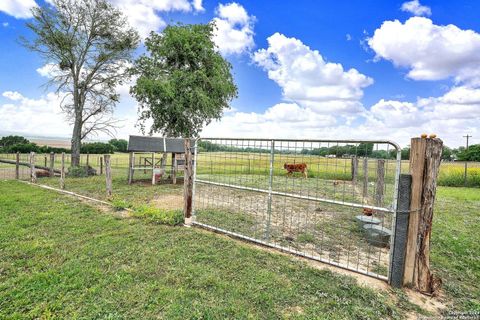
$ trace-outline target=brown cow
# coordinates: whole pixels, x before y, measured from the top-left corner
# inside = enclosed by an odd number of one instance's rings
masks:
[[[283,168],[287,170],[287,175],[292,175],[294,171],[295,172],[300,172],[303,174],[304,178],[307,178],[307,164],[303,163],[295,164],[289,164],[285,163]]]

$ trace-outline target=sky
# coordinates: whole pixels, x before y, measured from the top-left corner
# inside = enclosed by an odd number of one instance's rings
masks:
[[[433,0],[394,1],[376,0],[350,1],[345,0],[249,1],[169,0],[111,0],[112,4],[124,12],[130,24],[145,38],[151,30],[161,32],[166,25],[174,23],[207,23],[214,20],[218,26],[214,39],[221,54],[232,63],[234,78],[239,90],[238,95],[220,121],[214,121],[203,130],[201,137],[236,137],[322,139],[388,139],[407,147],[411,138],[424,133],[437,135],[450,147],[465,145],[465,134],[473,135],[469,143],[480,143],[480,1],[468,0],[447,1]],[[72,128],[60,109],[61,94],[57,94],[54,87],[46,87],[51,65],[19,44],[19,37],[33,38],[25,24],[31,17],[31,7],[51,5],[43,0],[0,0],[0,135],[14,133],[31,136],[70,137]],[[115,135],[121,139],[140,132],[135,125],[137,117],[137,103],[129,94],[129,83],[118,88],[121,98],[114,115],[122,124]],[[108,139],[104,134],[89,139]],[[142,45],[136,52],[137,56],[143,53]]]

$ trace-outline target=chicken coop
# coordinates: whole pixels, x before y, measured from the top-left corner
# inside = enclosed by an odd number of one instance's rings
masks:
[[[128,144],[129,160],[128,183],[133,183],[135,178],[135,172],[140,170],[144,173],[151,171],[151,178],[152,184],[155,184],[165,177],[175,185],[177,181],[177,174],[184,170],[185,162],[184,138],[178,138],[157,137],[141,136],[136,136],[130,135]]]

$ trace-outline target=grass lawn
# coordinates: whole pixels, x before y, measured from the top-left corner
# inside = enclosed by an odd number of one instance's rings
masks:
[[[438,187],[434,216],[434,220],[431,242],[431,264],[433,268],[443,280],[443,286],[449,298],[453,300],[452,309],[480,312],[480,188],[466,188]]]
[[[337,275],[329,271],[315,269],[285,256],[256,249],[248,245],[195,228],[169,227],[134,218],[122,219],[64,195],[13,181],[0,182],[0,318],[77,318],[128,319],[147,318],[185,319],[292,318],[369,319],[403,318],[412,307],[401,298],[393,299],[389,293],[358,286],[353,278]]]

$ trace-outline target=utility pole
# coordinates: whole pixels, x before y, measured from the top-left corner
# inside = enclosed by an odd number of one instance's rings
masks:
[[[467,186],[467,172],[468,164],[467,160],[465,160],[464,167],[464,186]],[[465,151],[467,152],[469,147],[469,138],[473,137],[472,136],[468,134],[462,137],[466,138],[466,147]]]

